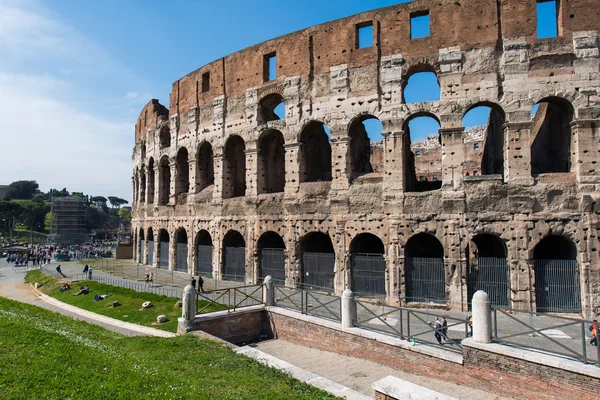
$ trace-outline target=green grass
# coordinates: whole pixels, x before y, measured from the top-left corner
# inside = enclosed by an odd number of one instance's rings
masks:
[[[301,382],[279,371],[266,367],[251,359],[239,355],[219,343],[187,335],[172,338],[128,337],[30,305],[0,298],[0,398],[5,399],[251,399],[334,399],[331,395]]]
[[[181,317],[182,310],[176,304],[179,299],[149,293],[137,292],[133,290],[104,284],[93,281],[83,281],[73,284],[70,291],[60,292],[61,281],[54,277],[43,274],[40,270],[28,271],[25,280],[26,284],[38,282],[44,285],[39,289],[46,294],[68,304],[99,314],[120,320],[160,329],[171,332],[177,332],[177,318]],[[79,287],[88,284],[90,291],[88,295],[72,296],[79,291]],[[102,295],[108,293],[112,295],[108,298],[100,301],[94,301],[94,294]],[[218,311],[225,308],[212,304],[204,312]],[[165,315],[169,321],[161,324],[157,323],[156,318],[160,315]],[[153,307],[146,309],[142,308],[142,304],[146,301],[152,302]],[[114,300],[119,301],[121,306],[111,307]],[[201,301],[198,306],[203,307],[208,303]]]

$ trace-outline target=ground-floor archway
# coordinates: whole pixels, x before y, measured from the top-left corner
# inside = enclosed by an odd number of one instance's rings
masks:
[[[139,247],[138,262],[142,263],[146,260],[144,260],[146,244],[145,237],[143,229],[140,229],[139,238]]]
[[[153,232],[152,228],[149,228],[147,238],[147,243],[148,253],[147,260],[146,264],[152,266],[154,261],[154,239]]]
[[[170,240],[168,232],[164,229],[159,230],[159,262],[158,267],[168,269],[169,267],[169,244]]]
[[[245,241],[242,235],[238,231],[229,230],[226,234],[223,240],[223,250],[222,273],[223,279],[239,281],[245,281]]]
[[[188,271],[188,242],[186,230],[182,228],[177,230],[175,234],[176,248],[176,257],[175,268],[177,271],[186,272]]]
[[[385,250],[383,242],[375,235],[368,233],[364,233],[356,236],[350,244],[351,266],[351,271],[352,279],[351,288],[358,296],[365,297],[385,297],[386,293],[385,278],[386,267],[384,254]]]
[[[196,235],[196,270],[195,272],[197,275],[212,276],[212,266],[213,250],[212,239],[208,231],[202,230]]]
[[[510,285],[506,246],[497,236],[489,234],[481,234],[473,237],[467,248],[467,301],[470,309],[473,294],[479,290],[483,290],[489,295],[490,303],[494,306],[508,308],[510,305]]]
[[[262,282],[266,276],[271,275],[274,284],[285,285],[285,265],[286,261],[285,246],[284,242],[280,235],[271,231],[269,231],[262,234],[257,242],[257,246],[259,261],[259,278]]]
[[[447,296],[445,288],[444,258],[444,250],[442,245],[435,236],[425,233],[420,233],[410,238],[406,244],[405,249],[405,261],[404,265],[405,271],[406,292],[405,301],[408,302],[438,303],[443,304],[447,302]]]
[[[315,289],[331,291],[334,290],[334,277],[335,255],[333,245],[329,235],[321,232],[311,232],[303,237],[300,242],[301,256],[301,278],[299,283],[301,287],[309,289]]]

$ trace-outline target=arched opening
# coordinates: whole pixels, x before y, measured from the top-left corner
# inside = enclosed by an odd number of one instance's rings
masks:
[[[159,263],[158,267],[168,269],[169,267],[169,246],[170,238],[168,232],[164,229],[159,230]]]
[[[384,244],[379,237],[369,233],[364,233],[356,236],[350,244],[352,282],[351,289],[361,297],[385,297],[386,293],[385,278],[386,265],[384,256],[385,252]]]
[[[332,179],[332,151],[330,143],[330,139],[329,128],[324,124],[318,121],[312,121],[305,126],[300,135],[301,148],[300,175],[300,182],[306,182],[329,181]]]
[[[436,237],[430,234],[425,233],[421,233],[411,237],[406,244],[404,252],[405,258],[406,302],[436,303],[445,304],[447,300],[445,285],[444,260],[444,250],[442,245]]]
[[[171,143],[171,137],[169,127],[166,126],[161,129],[159,136],[160,146],[162,148],[166,148],[170,147]]]
[[[285,244],[280,235],[269,230],[261,235],[257,243],[257,247],[259,258],[259,277],[262,282],[266,276],[270,275],[273,279],[273,283],[283,285],[285,284],[285,265],[286,259],[285,248]]]
[[[145,174],[146,169],[145,165],[142,165],[140,171],[140,197],[139,201],[142,203],[146,203],[146,172]]]
[[[474,293],[479,290],[485,291],[489,296],[492,305],[505,308],[509,307],[510,295],[509,270],[507,260],[507,253],[506,246],[500,238],[494,235],[488,234],[480,234],[472,238],[466,250],[467,256],[467,301],[470,306]]]
[[[188,272],[188,241],[186,229],[180,228],[175,233],[176,249],[176,253],[175,268],[177,271]]]
[[[154,261],[154,237],[152,228],[148,229],[147,239],[147,243],[148,253],[147,260],[146,264],[152,266]]]
[[[137,166],[136,168],[133,177],[133,203],[138,203],[139,201],[139,172]]]
[[[533,259],[535,279],[536,307],[538,312],[581,313],[580,273],[577,261],[577,246],[570,240],[560,235],[549,235],[536,245],[533,252]]]
[[[197,250],[196,259],[196,275],[212,276],[213,271],[212,268],[213,250],[213,246],[212,239],[209,232],[205,230],[198,231],[196,238],[196,252]]]
[[[197,193],[214,184],[213,152],[212,147],[209,142],[204,142],[199,148],[197,153],[196,174],[196,188],[195,192]]]
[[[144,161],[146,157],[146,145],[144,141],[141,146],[141,152],[140,150],[141,156],[142,161]]]
[[[330,291],[334,290],[334,273],[335,255],[333,245],[329,235],[321,232],[311,232],[303,237],[300,242],[301,262],[301,279],[300,286],[309,289],[317,289]]]
[[[230,198],[244,196],[246,188],[246,169],[245,148],[245,144],[241,136],[233,135],[227,141],[225,145],[225,153],[223,159],[223,198]]]
[[[404,129],[405,133],[403,147],[404,151],[405,189],[406,192],[422,192],[440,189],[442,184],[442,172],[441,139],[439,134],[440,124],[438,120],[429,114],[418,114],[408,120]]]
[[[462,123],[465,128],[464,135],[464,156],[463,169],[465,176],[490,175],[503,175],[504,155],[504,133],[503,126],[505,122],[505,116],[503,111],[499,106],[490,103],[489,105],[477,105],[471,108],[463,117]]]
[[[238,281],[245,281],[245,241],[242,235],[238,231],[229,230],[226,234],[223,240],[223,258],[222,273],[223,279]]]
[[[423,65],[412,69],[407,75],[409,76],[403,91],[404,99],[405,103],[431,102],[440,100],[440,86],[437,76],[434,71],[430,66]]]
[[[383,168],[383,149],[382,134],[383,128],[381,123],[378,119],[371,115],[362,115],[353,119],[349,127],[349,134],[350,140],[348,150],[348,155],[351,165],[351,178],[354,179],[362,175],[374,172],[382,172]]]
[[[264,97],[259,101],[258,108],[257,122],[259,125],[264,124],[270,121],[285,119],[285,107],[283,102],[283,98],[280,94],[276,93],[272,93]]]
[[[144,263],[145,251],[146,247],[146,243],[144,235],[144,232],[142,228],[140,228],[139,235],[138,234],[139,243],[139,247],[138,262],[143,263]]]
[[[284,139],[282,133],[276,130],[269,130],[261,135],[258,142],[258,164],[259,168],[257,176],[258,189],[258,193],[275,193],[284,191],[285,183],[285,158]]]
[[[154,159],[150,157],[148,164],[147,188],[147,192],[148,204],[153,204],[154,202],[155,180],[155,172]]]
[[[169,203],[170,195],[171,177],[171,173],[170,169],[169,160],[167,156],[163,156],[160,161],[159,168],[159,205],[165,205]]]
[[[175,194],[178,200],[180,200],[182,194],[187,194],[189,191],[189,165],[188,152],[186,148],[182,147],[177,153],[176,162],[176,175],[175,190]]]
[[[532,110],[533,115],[530,132],[531,152],[531,171],[532,175],[536,175],[546,173],[554,173],[569,172],[571,168],[571,156],[570,152],[571,140],[571,129],[570,124],[573,119],[574,111],[572,105],[567,101],[563,99],[552,97],[543,100],[537,103]]]

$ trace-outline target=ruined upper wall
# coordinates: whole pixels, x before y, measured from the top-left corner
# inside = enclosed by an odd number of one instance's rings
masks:
[[[156,128],[160,118],[168,119],[169,111],[167,108],[160,104],[157,99],[152,99],[145,105],[140,114],[137,120],[135,128],[135,137],[136,143],[143,135],[149,128]]]

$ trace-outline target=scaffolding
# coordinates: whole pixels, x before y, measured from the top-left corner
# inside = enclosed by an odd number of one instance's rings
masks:
[[[86,241],[88,237],[86,226],[86,203],[84,199],[73,197],[52,197],[51,204],[51,209],[52,215],[50,240],[57,245],[80,244]]]

